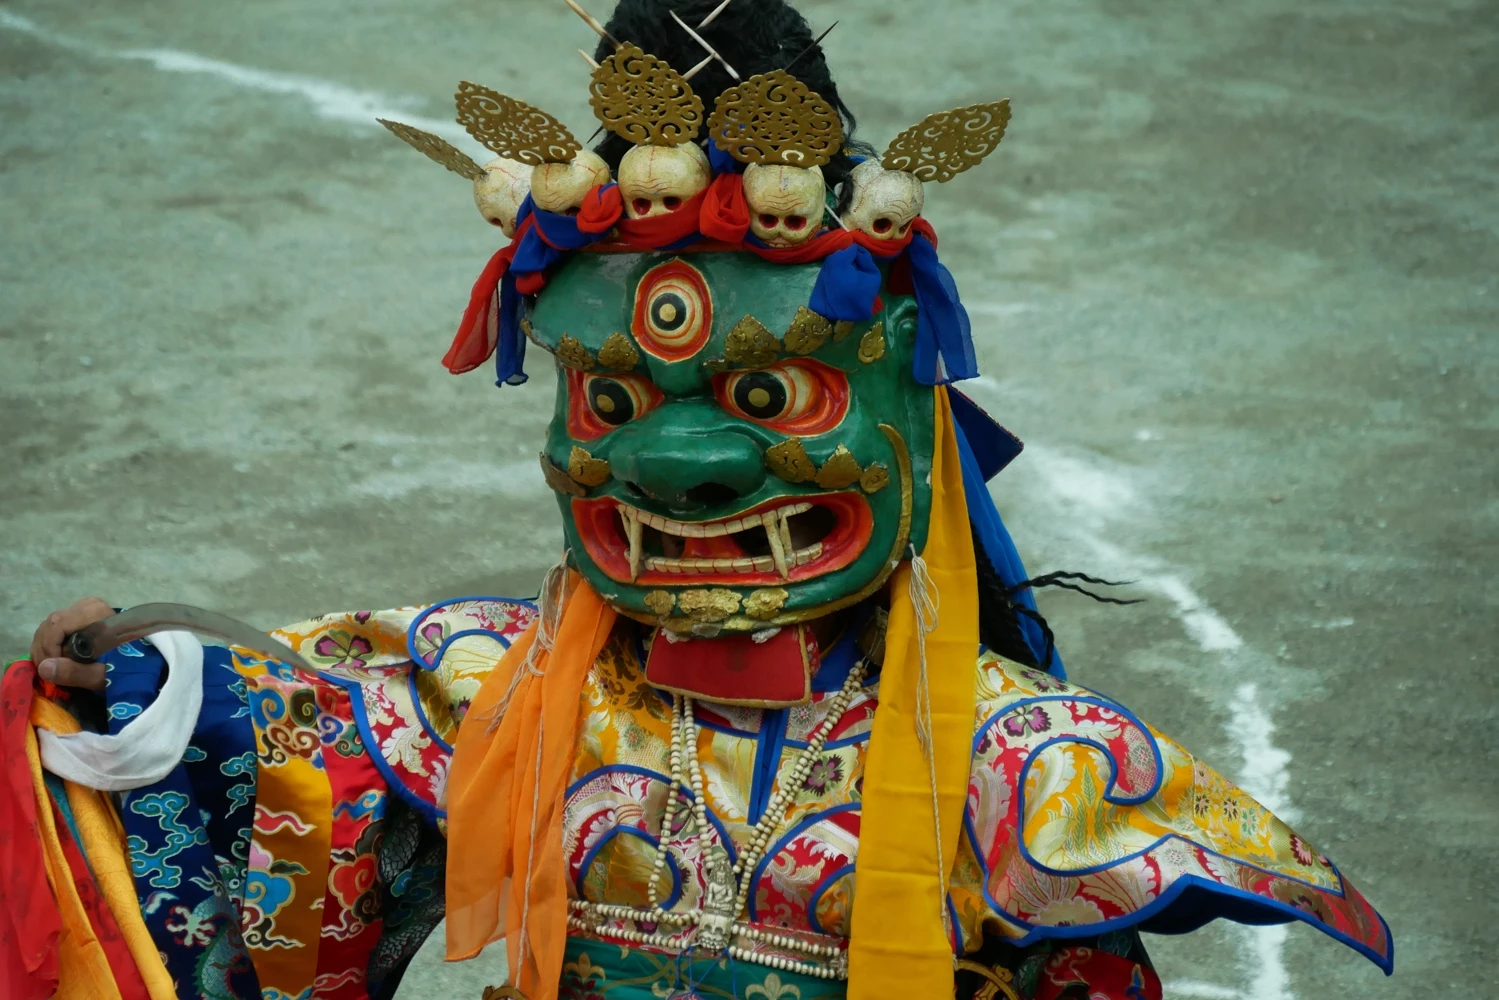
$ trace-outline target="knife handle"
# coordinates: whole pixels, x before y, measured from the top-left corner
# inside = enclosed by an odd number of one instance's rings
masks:
[[[67,636],[63,643],[62,651],[67,658],[80,663],[88,663],[95,662],[96,656],[92,637],[86,628],[72,633]]]

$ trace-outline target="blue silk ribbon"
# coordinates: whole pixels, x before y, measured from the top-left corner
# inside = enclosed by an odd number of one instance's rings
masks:
[[[831,320],[857,322],[872,318],[882,279],[881,273],[871,253],[864,246],[854,245],[835,252],[824,259],[810,298],[809,309]]]
[[[1004,586],[1011,587],[1029,579],[1014,543],[1005,527],[986,484],[977,459],[960,422],[955,420],[953,426],[960,456],[967,505],[970,522],[983,550]],[[1042,663],[1045,647],[1045,639],[1039,624],[1019,614],[1017,618],[1021,632],[1038,663],[1052,675],[1065,680],[1065,670],[1059,654],[1053,649],[1050,661]],[[1037,605],[1028,587],[1012,596],[1011,600],[1033,611]]]
[[[917,233],[906,248],[919,312],[919,321],[913,357],[913,375],[921,384],[936,385],[976,377],[978,373],[969,317],[960,300],[954,279],[938,258],[935,246],[922,233]]]

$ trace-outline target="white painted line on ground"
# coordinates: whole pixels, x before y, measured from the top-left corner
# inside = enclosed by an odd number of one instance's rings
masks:
[[[1197,998],[1204,1000],[1242,1000],[1242,993],[1237,989],[1191,980],[1163,983],[1163,995],[1170,998],[1180,997]]]
[[[375,118],[395,119],[444,137],[483,164],[494,155],[480,148],[455,121],[433,119],[411,113],[425,102],[421,98],[396,96],[354,88],[316,77],[272,71],[227,62],[184,51],[168,49],[138,49],[118,50],[102,48],[71,36],[49,31],[26,18],[0,9],[0,28],[27,34],[49,44],[102,59],[145,62],[162,72],[208,75],[246,90],[301,98],[309,104],[312,112],[322,119],[380,128]]]
[[[1170,600],[1185,631],[1201,651],[1212,655],[1226,675],[1236,673],[1245,643],[1229,623],[1184,581],[1183,577],[1158,558],[1124,549],[1103,537],[1130,537],[1129,521],[1136,517],[1138,492],[1125,473],[1109,468],[1101,458],[1084,459],[1044,447],[1029,446],[1027,452],[1043,482],[1056,499],[1061,531],[1094,552],[1112,573],[1136,580],[1138,585]],[[1273,744],[1274,724],[1256,683],[1239,683],[1230,702],[1227,734],[1240,754],[1239,784],[1261,803],[1291,823],[1298,817],[1287,795],[1289,753]],[[1189,982],[1175,985],[1173,992],[1191,996],[1236,998],[1240,1000],[1295,1000],[1284,956],[1286,926],[1243,927],[1249,983],[1242,991],[1205,983]]]

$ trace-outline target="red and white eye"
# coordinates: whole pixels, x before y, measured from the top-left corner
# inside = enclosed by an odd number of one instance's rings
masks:
[[[592,375],[570,370],[567,374],[569,395],[568,406],[569,431],[572,437],[581,440],[590,440],[640,417],[660,404],[664,396],[649,380],[639,375]]]
[[[715,394],[721,406],[729,412],[787,433],[812,436],[830,430],[841,421],[847,410],[849,396],[846,375],[841,371],[810,358],[784,362],[765,369],[728,373],[715,378]]]
[[[674,260],[648,270],[637,285],[632,329],[643,350],[667,362],[685,360],[692,357],[706,344],[712,328],[712,302],[707,284],[700,272],[680,260]]]

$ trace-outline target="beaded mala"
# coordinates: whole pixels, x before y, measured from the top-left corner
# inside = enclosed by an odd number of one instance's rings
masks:
[[[869,660],[859,660],[830,701],[826,715],[795,760],[786,781],[780,783],[753,829],[737,861],[730,863],[727,848],[712,843],[702,770],[697,751],[700,733],[691,697],[673,695],[669,785],[662,814],[659,843],[648,883],[647,908],[573,900],[569,928],[678,952],[700,946],[708,952],[818,978],[847,978],[846,950],[840,946],[810,942],[792,935],[765,930],[743,920],[752,886],[753,874],[783,824],[785,812],[809,776],[830,735],[861,688]],[[704,856],[707,890],[701,909],[688,912],[673,912],[660,907],[661,883],[684,787],[691,787],[690,814]],[[805,956],[806,961],[757,952],[741,943],[760,944]],[[602,927],[609,920],[633,922],[636,929]]]

